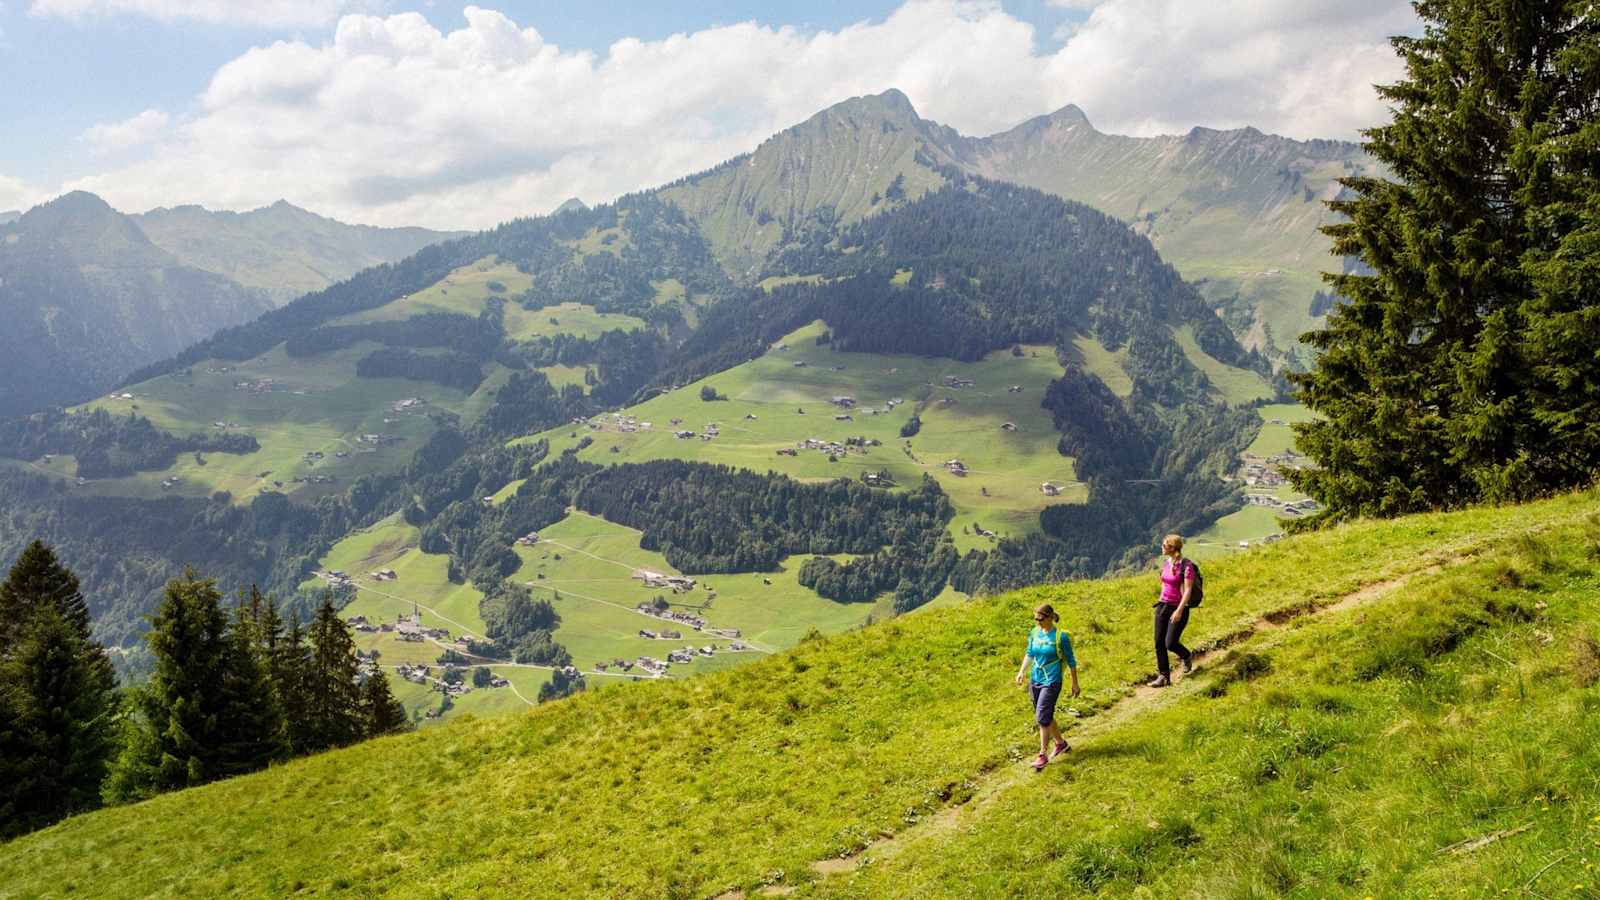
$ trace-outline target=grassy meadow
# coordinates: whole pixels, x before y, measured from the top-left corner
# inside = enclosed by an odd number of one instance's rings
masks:
[[[1185,636],[1197,647],[1234,643],[1166,693],[1131,688],[1152,670],[1147,636],[1154,572],[1119,580],[1044,586],[869,626],[707,677],[607,687],[520,714],[466,720],[292,762],[254,775],[82,816],[0,847],[0,882],[9,896],[279,896],[290,894],[706,897],[781,892],[804,896],[1481,896],[1530,887],[1543,896],[1591,896],[1600,819],[1594,772],[1600,767],[1600,620],[1593,607],[1600,528],[1594,492],[1532,504],[1346,525],[1217,562],[1208,573],[1208,600]],[[1085,696],[1061,704],[1074,752],[1036,776],[1023,765],[1037,743],[1024,702],[1011,682],[1033,604],[1054,602],[1077,645]]]
[[[1075,482],[1072,461],[1056,452],[1057,435],[1048,413],[1040,407],[1045,388],[1062,370],[1051,347],[1027,347],[1020,358],[1002,350],[977,363],[883,354],[841,353],[815,343],[825,329],[820,321],[790,334],[760,358],[664,394],[624,411],[652,428],[626,433],[608,416],[597,430],[565,426],[543,433],[557,453],[589,435],[594,442],[580,455],[595,462],[626,463],[661,458],[689,459],[786,474],[804,480],[822,480],[887,470],[899,485],[913,484],[925,474],[935,477],[959,509],[951,530],[962,550],[993,545],[975,532],[973,525],[1014,537],[1037,529],[1038,512],[1050,502],[1082,502],[1085,490]],[[777,453],[809,438],[839,442],[855,436],[878,440],[881,444],[831,460],[825,452],[802,449],[793,458]],[[674,430],[702,431],[714,422],[721,434],[713,440],[675,438]],[[910,439],[900,438],[900,429],[914,413],[921,418],[921,430]],[[951,458],[963,461],[970,474],[958,478],[943,467]],[[1046,497],[1039,488],[1045,480],[1064,486],[1060,497]],[[945,376],[973,379],[974,387],[945,387]],[[829,402],[836,396],[853,397],[855,408],[845,409]],[[726,399],[708,402],[699,397],[706,385]],[[905,401],[891,409],[885,407],[892,398]]]
[[[357,378],[355,364],[379,345],[364,342],[350,348],[306,358],[290,358],[281,346],[243,363],[210,361],[138,384],[86,404],[84,409],[104,409],[117,416],[135,412],[177,435],[217,430],[219,421],[230,430],[255,435],[262,449],[246,455],[207,453],[200,462],[187,454],[166,470],[92,482],[83,490],[127,496],[160,496],[162,479],[179,478],[171,493],[198,496],[229,490],[236,502],[246,502],[262,490],[281,490],[302,503],[326,493],[341,491],[360,475],[402,467],[435,427],[425,415],[430,407],[458,412],[470,397],[459,390],[413,380]],[[379,447],[359,441],[362,434],[388,434],[402,439]],[[410,398],[420,398],[425,404],[404,412],[395,412],[392,405]],[[294,482],[320,475],[332,477],[333,483]],[[240,388],[241,383],[258,385],[257,389]]]
[[[246,362],[210,361],[118,391],[79,407],[126,415],[133,411],[177,435],[225,428],[254,435],[262,449],[249,455],[206,454],[200,459],[184,456],[168,469],[84,484],[84,493],[152,498],[169,493],[200,497],[227,490],[241,504],[264,490],[283,491],[300,503],[343,490],[355,477],[402,467],[433,430],[427,411],[438,408],[458,415],[469,423],[488,408],[511,372],[497,363],[486,363],[484,383],[471,394],[425,381],[360,378],[355,374],[358,361],[381,345],[366,342],[344,349],[302,358],[290,358],[282,345]],[[505,317],[508,336],[520,342],[563,332],[593,339],[608,330],[645,328],[642,319],[598,312],[591,306],[569,302],[532,312],[510,300],[532,285],[530,276],[493,257],[460,268],[428,288],[375,308],[335,319],[333,325],[400,320],[429,313],[480,314],[490,296],[506,297]],[[541,368],[554,385],[584,384],[585,367],[560,365]],[[37,469],[69,480],[77,474],[69,457]],[[364,433],[399,436],[399,442],[376,446],[358,440]],[[426,404],[404,412],[393,411],[392,404],[415,396]],[[161,487],[167,478],[178,478],[176,485]]]
[[[562,619],[555,635],[590,681],[631,680],[639,673],[600,670],[596,664],[648,656],[664,659],[671,650],[716,645],[718,653],[670,668],[674,678],[722,670],[793,646],[813,630],[829,635],[893,615],[887,602],[847,604],[824,599],[796,583],[797,573],[808,556],[790,557],[779,572],[709,576],[694,591],[678,594],[663,588],[649,588],[630,576],[636,568],[681,575],[659,553],[640,549],[638,532],[577,511],[542,532],[539,545],[515,548],[524,565],[511,579],[553,604]],[[364,616],[375,623],[389,622],[417,610],[425,626],[447,628],[453,637],[486,634],[478,608],[483,595],[471,585],[449,582],[447,556],[420,551],[418,529],[394,518],[345,538],[319,563],[320,570],[343,570],[358,581],[357,597],[341,611],[345,617]],[[357,633],[359,649],[379,652],[382,665],[433,663],[445,648],[432,642],[402,642],[391,633]],[[636,605],[659,596],[666,598],[675,609],[703,615],[714,628],[738,628],[749,650],[732,653],[729,640],[637,613]],[[491,670],[512,680],[524,696],[532,699],[549,674],[540,667],[490,665]],[[458,700],[444,718],[514,709],[515,703],[480,709],[480,689]],[[412,713],[438,706],[439,694],[416,690],[400,698]],[[677,641],[640,637],[641,630],[680,630],[685,636]],[[394,581],[374,581],[369,574],[385,567],[396,571]],[[950,589],[937,605],[957,604],[964,596]],[[300,585],[312,592],[324,586],[320,577]],[[486,692],[514,697],[513,692],[500,689]]]

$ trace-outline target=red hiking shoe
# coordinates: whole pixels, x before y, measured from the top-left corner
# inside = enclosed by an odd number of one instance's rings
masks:
[[[1052,760],[1066,752],[1070,751],[1070,745],[1064,740],[1058,740],[1055,744],[1049,756]]]
[[[1037,755],[1031,766],[1037,771],[1041,770],[1048,764],[1048,758],[1045,753],[1042,752]]]

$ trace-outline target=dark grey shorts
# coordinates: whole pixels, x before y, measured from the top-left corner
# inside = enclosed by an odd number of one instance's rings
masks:
[[[1054,720],[1055,709],[1062,687],[1060,682],[1054,684],[1044,685],[1035,684],[1030,682],[1029,693],[1030,699],[1035,707],[1037,724],[1041,727],[1049,726]]]

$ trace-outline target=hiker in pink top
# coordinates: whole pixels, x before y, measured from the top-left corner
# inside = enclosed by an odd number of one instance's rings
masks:
[[[1181,643],[1181,636],[1189,617],[1189,604],[1198,574],[1198,566],[1182,556],[1183,538],[1176,534],[1169,534],[1164,538],[1162,546],[1164,559],[1161,575],[1161,592],[1159,600],[1155,603],[1154,635],[1158,676],[1149,683],[1149,687],[1164,687],[1171,684],[1168,650],[1179,655],[1185,674],[1192,670],[1193,653]]]

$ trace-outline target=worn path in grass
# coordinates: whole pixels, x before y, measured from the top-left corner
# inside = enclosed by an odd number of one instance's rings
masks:
[[[1195,661],[1204,664],[1187,677],[1175,672],[1171,688],[1150,688],[1145,677],[1127,685],[1128,694],[1096,716],[1067,725],[1075,753],[1093,745],[1095,739],[1136,719],[1168,707],[1203,690],[1206,679],[1189,687],[1188,678],[1207,674],[1242,646],[1259,646],[1267,636],[1308,618],[1328,616],[1367,605],[1389,596],[1414,581],[1463,564],[1512,536],[1510,531],[1442,547],[1416,558],[1411,565],[1341,596],[1322,600],[1312,599],[1263,614],[1249,624],[1195,648]],[[856,854],[813,861],[811,869],[823,876],[847,875],[865,864],[891,859],[911,847],[946,838],[957,828],[983,815],[1001,796],[1038,776],[1026,762],[986,770],[974,779],[973,791],[935,814],[899,832],[881,837]],[[1573,524],[1588,515],[1587,511],[1515,533],[1536,534]],[[718,900],[738,900],[745,895],[737,891],[719,895]],[[764,889],[769,896],[788,892],[782,885]],[[1060,759],[1070,762],[1071,754]]]

